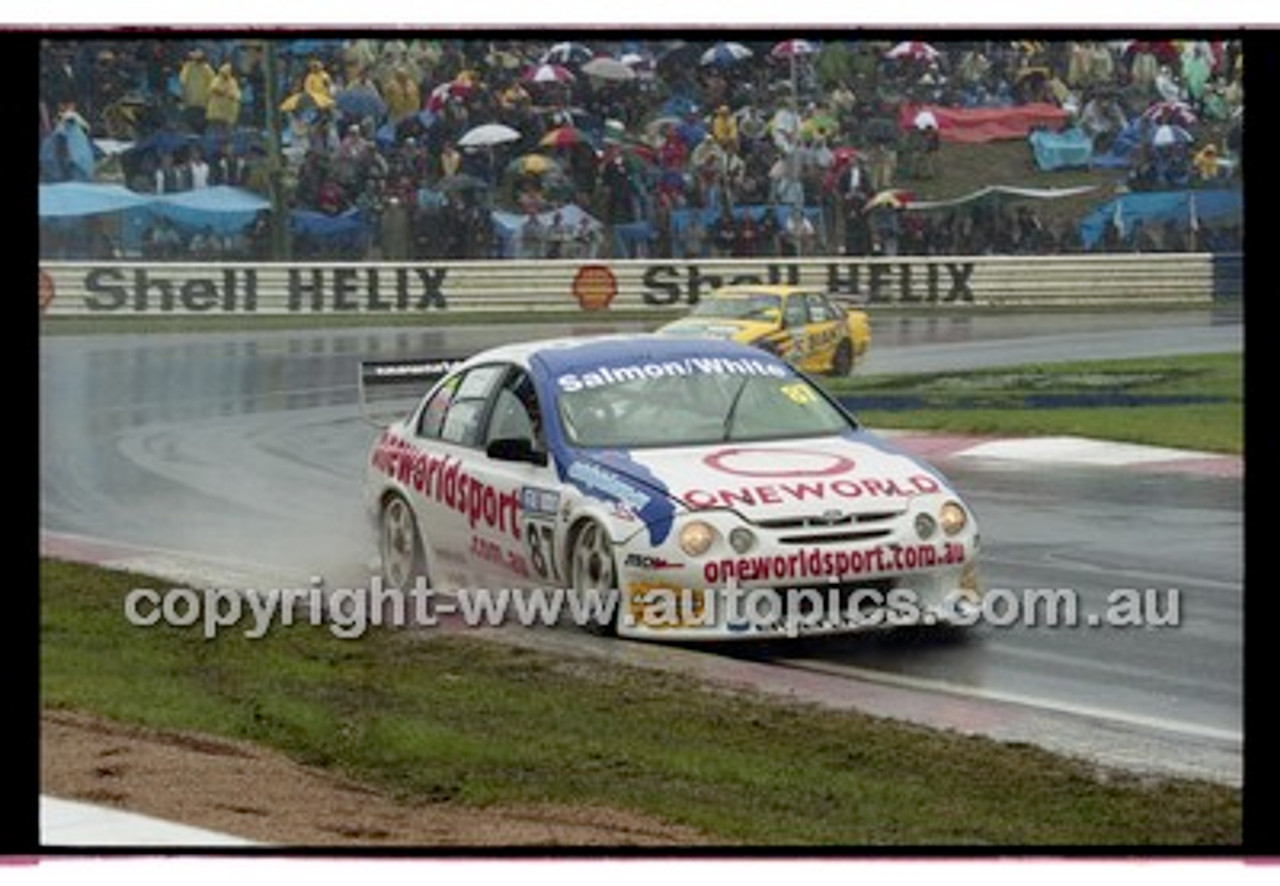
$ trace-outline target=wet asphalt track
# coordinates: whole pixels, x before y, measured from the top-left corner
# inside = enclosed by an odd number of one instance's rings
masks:
[[[266,565],[288,586],[305,587],[313,575],[331,586],[367,586],[372,548],[359,506],[360,476],[372,430],[356,409],[356,360],[464,352],[510,339],[594,330],[520,326],[415,331],[379,330],[41,337],[40,346],[40,517],[42,529]],[[735,654],[980,698],[1010,699],[1136,731],[1155,729],[1186,741],[1189,755],[1206,746],[1236,767],[1243,726],[1243,482],[1238,478],[1134,473],[1113,468],[1033,468],[942,464],[966,493],[983,523],[985,584],[1000,589],[1067,588],[1079,593],[1081,615],[1102,612],[1108,592],[1121,588],[1177,590],[1181,617],[1176,629],[981,627],[964,643],[914,643],[891,638],[859,638],[731,651]],[[932,371],[1050,360],[1242,349],[1243,327],[1239,310],[1177,312],[875,318],[872,354],[860,372]]]

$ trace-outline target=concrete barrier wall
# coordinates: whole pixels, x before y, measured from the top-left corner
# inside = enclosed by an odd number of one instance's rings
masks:
[[[1223,268],[1232,268],[1237,279],[1243,274],[1242,255],[1232,261],[1206,254],[1111,254],[1038,257],[983,256],[846,259],[839,257],[749,259],[579,261],[473,261],[414,263],[231,263],[43,262],[40,267],[41,308],[50,316],[289,314],[417,314],[438,311],[546,311],[665,308],[677,314],[719,285],[740,282],[782,283],[809,286],[867,304],[913,306],[925,310],[945,306],[1051,306],[1154,305],[1211,303],[1215,295],[1233,289],[1223,281]]]

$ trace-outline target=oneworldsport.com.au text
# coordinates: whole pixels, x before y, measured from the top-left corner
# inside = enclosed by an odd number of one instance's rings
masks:
[[[1086,609],[1077,590],[1061,588],[989,589],[978,598],[952,594],[942,606],[927,605],[910,588],[840,588],[741,589],[732,586],[711,591],[654,588],[630,593],[550,588],[519,590],[468,589],[446,592],[431,590],[420,579],[411,590],[389,589],[375,576],[367,588],[327,588],[315,577],[307,587],[260,589],[135,588],[124,597],[124,616],[138,627],[165,626],[200,629],[210,640],[223,631],[238,630],[250,640],[265,637],[274,625],[327,625],[334,636],[345,639],[359,638],[372,627],[433,627],[443,623],[479,628],[513,624],[534,627],[570,623],[583,627],[622,624],[656,629],[729,627],[746,632],[786,633],[789,637],[820,630],[903,627],[944,622],[959,626],[1085,628],[1175,628],[1181,623],[1181,592],[1175,588],[1115,588],[1098,604]]]

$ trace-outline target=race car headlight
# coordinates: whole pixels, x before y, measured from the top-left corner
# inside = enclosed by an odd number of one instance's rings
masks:
[[[948,501],[941,507],[939,515],[939,522],[944,532],[948,535],[955,535],[964,529],[968,521],[968,515],[963,506],[954,501]]]
[[[739,527],[732,530],[729,534],[729,542],[731,547],[739,554],[744,554],[752,548],[755,542],[755,536],[750,530],[743,527]]]
[[[685,525],[679,533],[679,545],[686,555],[695,557],[705,553],[714,541],[716,534],[714,528],[709,524],[700,520],[696,520]]]

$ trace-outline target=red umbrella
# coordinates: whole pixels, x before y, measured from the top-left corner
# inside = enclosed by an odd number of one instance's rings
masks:
[[[656,164],[658,160],[656,151],[647,145],[629,142],[618,144],[613,144],[606,147],[599,157],[599,164],[604,167],[619,157],[632,162],[637,161],[648,164]]]
[[[769,54],[775,58],[786,59],[816,53],[818,49],[818,45],[808,40],[796,38],[783,41],[775,45]]]
[[[832,154],[833,166],[842,166],[851,162],[861,157],[861,152],[851,147],[841,146],[833,150]]]
[[[907,41],[897,44],[885,53],[885,58],[894,59],[905,59],[925,61],[932,61],[938,59],[941,54],[937,49],[930,44],[918,41]]]
[[[439,112],[449,101],[465,99],[469,95],[473,88],[470,83],[459,81],[451,81],[439,85],[432,89],[428,96],[425,105],[426,110],[433,112]]]
[[[1154,55],[1161,64],[1174,64],[1178,59],[1180,54],[1178,49],[1172,41],[1164,40],[1162,41],[1133,41],[1125,50],[1126,56],[1144,52]]]
[[[544,63],[531,67],[525,71],[523,78],[526,82],[541,83],[570,83],[576,79],[572,72],[566,67],[551,63]]]
[[[1195,125],[1197,118],[1191,106],[1184,102],[1178,101],[1160,101],[1154,103],[1143,112],[1142,117],[1162,124],[1177,124],[1183,126]]]
[[[580,130],[572,126],[559,126],[547,132],[539,141],[539,145],[543,147],[556,148],[572,147],[579,145],[591,145],[590,139]]]

